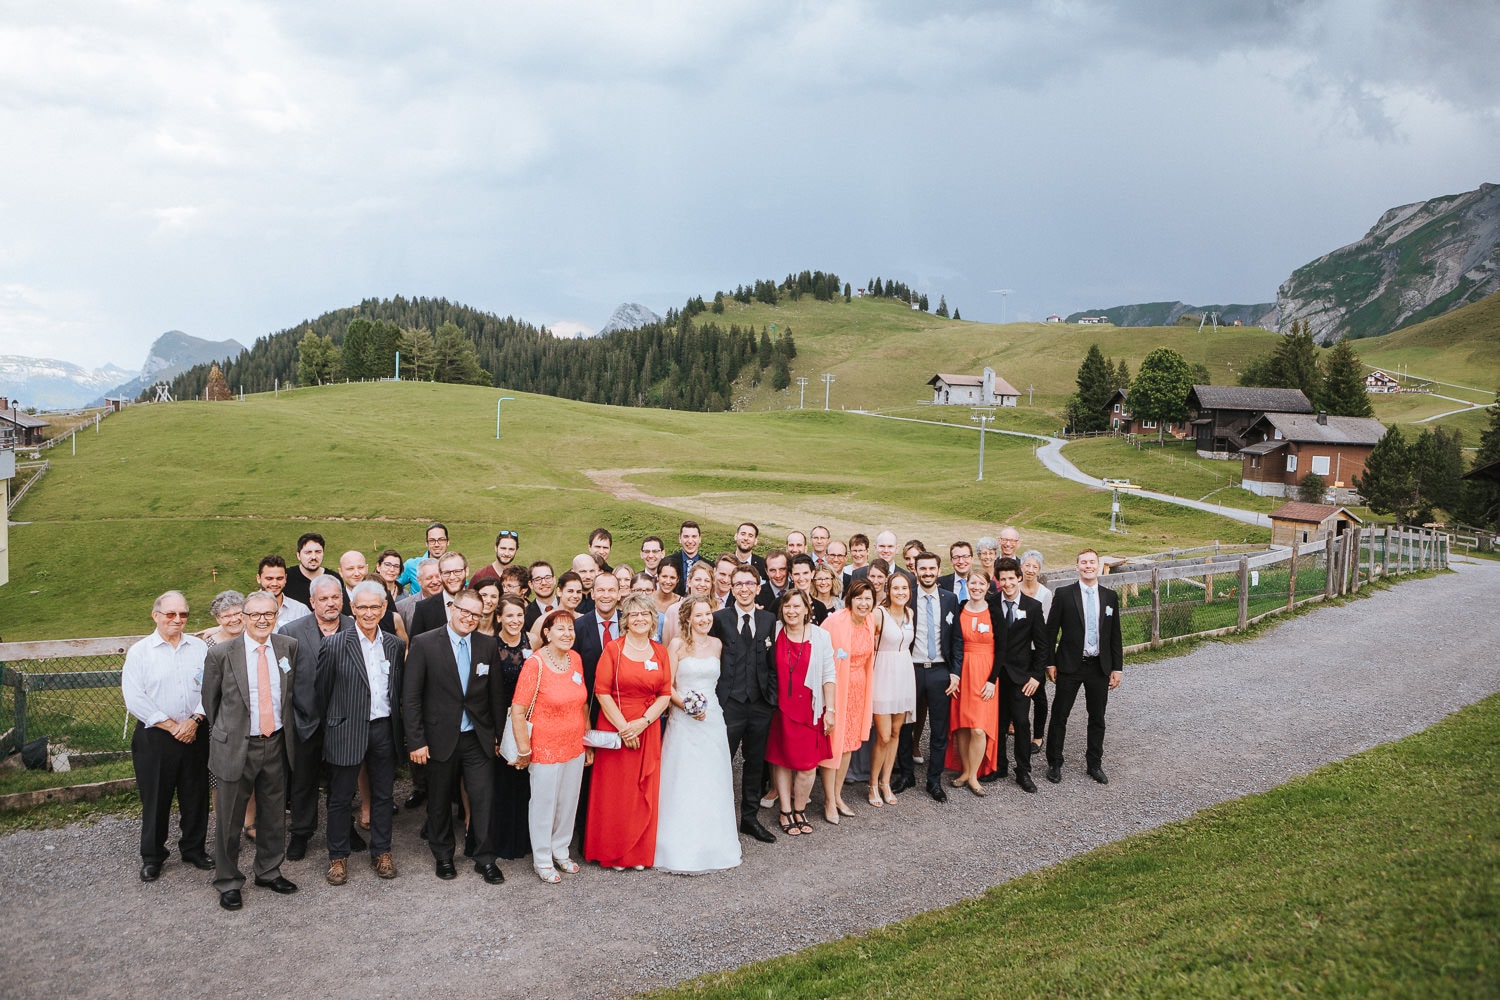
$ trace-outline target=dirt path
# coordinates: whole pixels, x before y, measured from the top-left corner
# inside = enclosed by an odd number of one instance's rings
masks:
[[[0,837],[0,899],[12,929],[6,946],[4,995],[22,997],[216,996],[491,997],[613,997],[794,950],[975,895],[994,884],[1229,799],[1272,787],[1318,766],[1430,726],[1455,709],[1500,690],[1500,624],[1492,613],[1500,565],[1487,562],[1293,619],[1248,642],[1204,645],[1181,658],[1129,667],[1109,706],[1105,762],[1112,784],[1099,787],[1082,774],[1083,708],[1075,709],[1063,782],[1028,796],[1007,781],[982,800],[958,793],[944,806],[910,791],[893,807],[871,810],[851,787],[855,816],[834,829],[817,820],[814,836],[765,845],[743,840],[746,861],[736,870],[695,878],[586,868],[557,886],[541,885],[525,862],[502,862],[508,882],[491,888],[465,867],[455,883],[436,879],[414,815],[397,816],[395,853],[402,875],[383,883],[357,858],[346,887],[324,884],[321,836],[307,860],[284,866],[303,891],[287,898],[248,888],[243,912],[224,913],[204,874],[172,860],[156,884],[137,881],[137,823],[123,820]]]

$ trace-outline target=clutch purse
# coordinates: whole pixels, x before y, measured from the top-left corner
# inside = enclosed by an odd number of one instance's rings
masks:
[[[596,729],[588,729],[585,734],[583,740],[583,746],[598,749],[620,749],[623,745],[619,732]]]

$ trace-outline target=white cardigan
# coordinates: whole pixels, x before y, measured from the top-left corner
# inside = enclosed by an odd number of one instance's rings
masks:
[[[809,622],[806,628],[811,647],[809,664],[804,683],[811,691],[813,715],[811,721],[815,723],[822,718],[824,709],[822,689],[824,683],[836,682],[836,665],[831,637],[826,630]],[[777,637],[784,629],[779,621],[776,626]]]

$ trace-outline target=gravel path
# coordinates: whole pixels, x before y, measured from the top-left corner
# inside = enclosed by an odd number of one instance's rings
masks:
[[[244,911],[226,914],[202,874],[172,859],[157,884],[137,881],[136,824],[113,818],[92,826],[13,834],[0,839],[0,903],[10,922],[3,994],[16,997],[166,995],[301,996],[615,996],[787,952],[975,895],[994,884],[1227,799],[1261,791],[1334,760],[1428,727],[1456,709],[1500,690],[1500,628],[1493,614],[1500,564],[1470,562],[1455,575],[1409,583],[1343,607],[1316,610],[1247,643],[1206,645],[1176,659],[1132,667],[1110,704],[1105,763],[1112,784],[1098,787],[1082,773],[1083,707],[1076,706],[1063,782],[1029,797],[1007,781],[982,800],[958,791],[944,807],[913,791],[878,812],[850,795],[859,815],[834,830],[817,820],[815,836],[764,846],[745,840],[745,863],[738,870],[695,878],[602,871],[592,865],[553,888],[536,881],[526,862],[504,862],[508,883],[492,888],[462,866],[457,883],[436,880],[413,815],[398,815],[396,854],[402,877],[381,883],[363,863],[351,864],[350,885],[336,890],[322,882],[321,837],[309,859],[283,869],[303,890],[285,898],[247,887]]]

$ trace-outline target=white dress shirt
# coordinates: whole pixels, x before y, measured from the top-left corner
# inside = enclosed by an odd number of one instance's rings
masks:
[[[286,624],[311,615],[311,609],[305,604],[294,599],[283,596],[279,608],[274,630],[278,630]]]
[[[207,645],[195,636],[184,634],[175,649],[156,630],[150,635],[138,641],[128,650],[121,673],[121,688],[126,707],[144,726],[151,727],[167,720],[181,721],[202,711],[201,688]]]
[[[378,629],[373,640],[367,639],[363,632],[356,628],[364,658],[370,692],[370,721],[389,717],[391,711],[389,675],[390,665],[386,655],[382,637]]]

